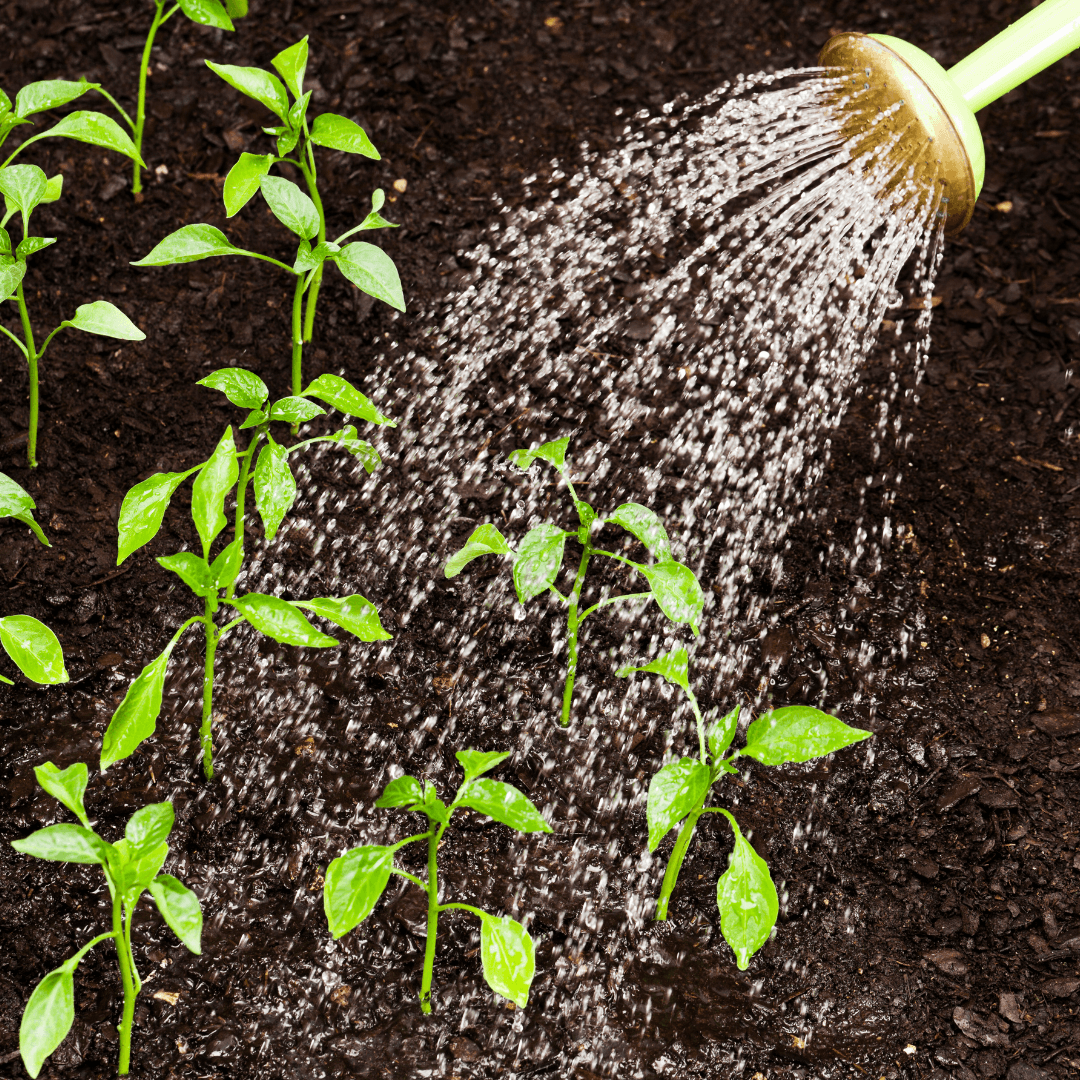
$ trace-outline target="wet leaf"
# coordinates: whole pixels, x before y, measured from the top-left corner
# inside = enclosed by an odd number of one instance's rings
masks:
[[[265,199],[275,217],[292,232],[303,239],[309,239],[319,232],[319,216],[313,200],[295,184],[284,178],[266,174],[260,178],[260,188]]]
[[[42,828],[24,839],[12,841],[12,846],[21,853],[45,860],[89,864],[107,864],[110,846],[91,830],[81,825],[63,823]]]
[[[709,768],[696,759],[685,757],[678,761],[667,764],[651,778],[647,798],[648,850],[655,851],[659,844],[671,829],[677,825],[690,813],[702,805],[712,780]]]
[[[234,26],[225,8],[216,0],[178,0],[179,5],[184,14],[192,21],[201,25],[207,25],[230,31],[234,30]]]
[[[231,605],[237,608],[256,629],[277,641],[284,644],[312,647],[337,647],[341,642],[318,631],[296,607],[277,597],[258,593],[250,593],[228,601]]]
[[[297,424],[306,422],[320,415],[325,415],[325,410],[319,406],[303,397],[290,397],[281,398],[273,404],[269,416],[270,420]]]
[[[569,437],[562,438],[546,443],[532,450],[524,449],[517,449],[509,455],[508,460],[513,464],[524,471],[528,471],[535,460],[541,459],[550,463],[561,473],[565,471],[565,457],[569,442]]]
[[[873,732],[850,727],[838,719],[818,709],[806,706],[792,706],[770,711],[753,722],[747,731],[746,746],[739,752],[769,766],[793,762],[804,762],[830,753],[871,737]]]
[[[144,340],[146,335],[121,311],[108,301],[97,301],[79,306],[73,318],[65,321],[63,325],[72,327],[88,333],[124,340]]]
[[[76,81],[62,80],[45,80],[26,84],[17,94],[13,113],[22,118],[65,105],[76,99],[89,90],[99,88],[99,84],[89,82],[84,77]]]
[[[221,231],[207,224],[192,224],[179,229],[162,240],[143,259],[131,262],[132,266],[159,266],[181,264],[218,256],[245,254],[242,250],[233,245]]]
[[[470,749],[462,751],[457,751],[455,756],[464,769],[464,779],[466,783],[487,772],[511,756],[509,752],[482,752]]]
[[[205,560],[191,552],[181,552],[173,555],[160,557],[155,560],[164,568],[176,574],[197,596],[204,597],[215,595],[217,591],[210,567]]]
[[[126,897],[129,906],[133,906],[156,877],[169,854],[169,846],[167,842],[162,841],[150,847],[133,850],[125,839],[114,845],[114,850],[126,845],[128,849],[125,853],[126,857],[114,873],[119,893]]]
[[[238,480],[239,470],[231,425],[222,436],[207,464],[200,471],[193,482],[191,509],[192,517],[205,549],[227,524],[223,509],[225,497]]]
[[[315,598],[303,602],[303,606],[314,614],[327,619],[364,641],[390,640],[392,636],[382,626],[377,608],[369,601],[358,593],[344,598]]]
[[[465,782],[458,793],[453,805],[468,807],[486,815],[519,832],[552,832],[551,828],[532,802],[519,790],[511,785],[487,778],[480,778]]]
[[[16,250],[16,254],[18,258],[25,260],[34,254],[50,246],[56,242],[55,238],[50,238],[31,236],[23,239],[19,244]]]
[[[81,823],[88,828],[89,824],[83,801],[88,775],[88,769],[86,763],[76,763],[63,770],[59,770],[51,761],[34,768],[35,777],[42,788],[78,817]]]
[[[706,736],[710,758],[714,765],[718,763],[730,745],[737,731],[741,706],[737,706],[723,717],[713,722],[706,731]]]
[[[132,487],[126,494],[122,504],[118,522],[119,539],[117,565],[121,564],[130,554],[150,541],[160,529],[164,513],[176,489],[189,473],[156,473]]]
[[[173,828],[175,817],[172,802],[162,802],[144,806],[135,812],[129,820],[125,830],[125,838],[135,851],[149,849],[158,845],[168,838]]]
[[[144,165],[139,156],[131,139],[116,122],[104,114],[92,111],[78,111],[70,114],[38,137],[61,136],[104,148],[121,154]]]
[[[413,777],[405,775],[397,778],[389,782],[384,789],[382,794],[374,805],[378,808],[393,808],[423,802],[424,793],[418,780]]]
[[[332,936],[337,940],[369,916],[386,888],[393,864],[393,848],[380,846],[363,846],[351,850],[331,862],[326,872],[324,888],[324,908]]]
[[[342,377],[330,374],[324,374],[313,380],[300,395],[304,397],[314,397],[346,414],[375,424],[396,427],[396,422],[379,412],[370,400]]]
[[[243,563],[244,554],[243,537],[233,541],[222,550],[210,566],[210,573],[215,589],[229,588],[235,581]]]
[[[53,631],[43,623],[27,615],[13,615],[0,619],[0,643],[11,659],[25,676],[38,684],[51,685],[68,682],[69,676],[65,667],[61,645]]]
[[[349,153],[358,154],[374,160],[380,160],[380,155],[362,128],[353,121],[343,116],[331,113],[325,113],[315,118],[311,130],[311,142],[317,145]]]
[[[696,636],[704,605],[704,594],[693,572],[687,566],[669,559],[639,568],[648,580],[653,596],[663,612],[672,622],[689,624]]]
[[[227,217],[232,217],[242,209],[260,188],[261,179],[268,173],[274,161],[274,155],[257,155],[243,152],[235,165],[231,168],[226,176],[223,189],[223,200],[226,210]]]
[[[521,542],[519,549],[514,558],[513,573],[515,587],[519,601],[523,604],[553,585],[562,564],[567,533],[553,524],[544,523],[529,530]]]
[[[224,394],[230,402],[242,408],[258,410],[268,398],[269,392],[263,380],[252,372],[239,368],[223,368],[215,371],[197,382],[198,385],[218,390]]]
[[[722,934],[735,953],[738,968],[746,971],[751,957],[768,939],[778,916],[779,908],[778,896],[767,865],[744,838],[733,816],[724,810],[734,832],[735,844],[727,869],[717,882],[717,902],[721,918]]]
[[[0,302],[1,302],[16,294],[18,287],[26,273],[26,264],[23,260],[6,264],[0,263]]]
[[[103,772],[111,765],[130,756],[156,729],[156,721],[161,709],[164,679],[170,656],[175,644],[175,638],[159,656],[146,666],[129,687],[123,700],[111,719],[103,738],[100,767]]]
[[[490,524],[485,524],[476,528],[467,540],[465,545],[448,560],[444,569],[445,578],[456,577],[468,563],[481,556],[488,554],[508,554],[511,550],[507,542],[497,528]]]
[[[289,109],[288,97],[284,86],[274,75],[259,68],[219,64],[206,60],[207,66],[232,87],[258,101],[284,121]]]
[[[347,243],[336,255],[330,256],[343,275],[362,292],[381,300],[398,311],[405,312],[406,308],[400,278],[396,267],[390,257],[377,246],[361,241]]]
[[[372,444],[368,441],[359,439],[356,426],[350,425],[330,436],[336,443],[359,460],[365,470],[369,475],[382,464],[381,458]]]
[[[203,921],[200,903],[196,894],[173,876],[165,874],[158,876],[147,886],[165,922],[181,942],[194,954],[201,955],[201,936]]]
[[[54,1052],[67,1036],[74,1021],[74,990],[73,983],[74,967],[66,964],[47,974],[34,989],[23,1013],[19,1033],[19,1047],[24,1066],[31,1077],[37,1078],[45,1059]]]
[[[281,51],[272,59],[271,64],[281,76],[287,86],[296,98],[303,96],[303,84],[309,53],[308,38],[306,34],[301,40]]]
[[[689,692],[688,669],[688,655],[686,649],[682,647],[678,647],[659,657],[643,667],[625,666],[619,669],[616,673],[618,677],[625,677],[634,672],[651,673],[659,674],[669,682]]]
[[[494,916],[484,913],[481,918],[481,958],[484,977],[489,986],[495,993],[512,1001],[520,1008],[526,1007],[535,970],[535,950],[532,938],[521,924],[511,918]]]
[[[296,484],[288,462],[288,451],[268,436],[268,443],[260,452],[253,478],[253,486],[258,510],[263,523],[266,541],[273,540],[284,517],[292,507],[296,496]]]
[[[650,509],[638,503],[628,502],[619,506],[606,520],[618,524],[631,533],[644,544],[657,560],[671,560],[671,545],[665,528],[657,515]]]
[[[40,202],[46,191],[47,178],[43,170],[34,165],[11,165],[0,169],[0,191],[11,206],[26,218]]]

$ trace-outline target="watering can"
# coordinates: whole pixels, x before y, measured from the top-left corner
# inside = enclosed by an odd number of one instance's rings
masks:
[[[1080,0],[1046,0],[947,71],[923,50],[901,39],[887,35],[843,33],[829,39],[819,57],[822,67],[842,69],[861,103],[859,115],[850,116],[844,133],[879,140],[895,135],[898,152],[920,163],[925,178],[942,186],[946,235],[956,235],[970,222],[985,176],[985,153],[976,112],[1080,46]],[[867,127],[867,115],[873,114],[872,127]]]

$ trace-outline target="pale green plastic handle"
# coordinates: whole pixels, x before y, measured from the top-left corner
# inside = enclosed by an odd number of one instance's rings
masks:
[[[974,113],[1043,70],[1080,46],[1080,0],[1047,0],[950,69],[948,73]]]

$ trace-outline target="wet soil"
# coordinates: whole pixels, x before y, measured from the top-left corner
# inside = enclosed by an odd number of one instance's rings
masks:
[[[743,975],[718,933],[714,886],[731,842],[716,822],[699,830],[666,925],[650,923],[641,899],[656,894],[663,863],[644,856],[644,786],[685,728],[665,696],[649,690],[627,710],[605,650],[628,647],[616,624],[597,623],[582,679],[592,722],[561,733],[552,722],[551,691],[561,680],[554,609],[516,620],[504,573],[443,581],[439,562],[478,523],[513,505],[521,478],[462,484],[465,468],[538,438],[565,434],[621,457],[624,467],[596,489],[597,503],[642,497],[626,478],[658,464],[626,446],[609,446],[584,406],[556,395],[523,417],[497,386],[471,404],[473,427],[437,461],[411,454],[407,426],[377,436],[386,464],[373,478],[329,455],[312,456],[295,516],[247,580],[290,596],[359,590],[377,603],[395,640],[315,654],[237,635],[219,659],[218,780],[204,785],[195,760],[196,642],[178,648],[156,738],[104,778],[92,773],[87,805],[107,837],[143,802],[171,797],[179,815],[169,869],[199,891],[207,917],[202,957],[189,956],[147,909],[135,931],[146,985],[136,1016],[135,1077],[710,1076],[1065,1077],[1080,1069],[1077,772],[1080,767],[1080,453],[1080,379],[1070,365],[1080,339],[1080,172],[1073,135],[1080,66],[1072,57],[985,111],[988,181],[973,224],[945,253],[926,381],[901,372],[906,449],[872,460],[877,403],[895,375],[879,355],[838,434],[813,518],[793,530],[779,587],[760,577],[767,618],[732,633],[759,657],[740,687],[704,687],[704,707],[769,694],[776,703],[820,700],[877,738],[828,762],[747,773],[723,793],[783,887],[779,931]],[[34,788],[32,765],[96,760],[101,732],[130,679],[195,609],[152,559],[192,541],[189,523],[174,509],[158,541],[115,569],[115,522],[124,491],[152,471],[196,464],[236,415],[193,381],[225,363],[249,366],[284,393],[288,360],[285,287],[269,268],[217,261],[145,272],[127,265],[182,222],[209,221],[246,245],[286,257],[281,231],[257,211],[224,222],[220,180],[241,148],[261,149],[258,111],[209,76],[201,57],[260,65],[304,32],[312,36],[316,104],[359,119],[384,155],[379,164],[328,155],[323,172],[332,223],[353,224],[373,186],[408,181],[386,211],[404,227],[388,238],[412,311],[432,310],[471,279],[464,255],[492,218],[491,195],[520,202],[524,178],[614,142],[629,113],[767,66],[806,64],[834,28],[893,32],[953,61],[1018,15],[1021,4],[953,5],[630,3],[284,3],[256,3],[236,36],[171,22],[156,54],[147,160],[169,168],[133,206],[122,160],[75,143],[43,143],[31,160],[65,175],[65,199],[38,214],[58,243],[35,258],[28,288],[38,326],[51,326],[87,299],[111,298],[148,332],[140,345],[62,334],[45,361],[40,469],[22,467],[26,382],[12,351],[1,381],[0,466],[32,491],[54,548],[37,548],[24,528],[0,522],[4,609],[45,619],[64,642],[72,683],[2,692],[0,835],[9,840],[60,818],[55,803]],[[455,897],[532,920],[539,970],[527,1011],[494,1000],[481,981],[474,928],[465,918],[444,918],[431,1019],[416,1008],[424,929],[414,894],[395,886],[359,930],[333,944],[321,910],[321,872],[344,847],[403,836],[404,815],[372,810],[390,765],[430,776],[445,794],[457,783],[452,750],[470,744],[514,751],[497,774],[549,809],[555,835],[527,839],[472,818],[453,831],[439,859]],[[0,1076],[20,1076],[18,1018],[34,983],[102,925],[107,903],[94,873],[25,859],[0,848]],[[84,74],[129,97],[147,16],[129,18],[109,4],[17,0],[2,7],[5,90],[36,78]],[[424,379],[445,380],[449,362],[424,335],[431,323],[369,304],[338,281],[327,285],[308,372],[343,371],[390,411],[404,417]],[[79,968],[74,1032],[43,1070],[47,1077],[109,1076],[116,1054],[117,977],[104,947]],[[378,374],[377,357],[395,339],[427,354],[431,367]],[[389,507],[411,506],[397,549],[365,543]],[[857,554],[862,530],[889,520],[880,568]],[[653,505],[679,501],[679,477],[661,465]],[[644,653],[652,624],[626,635]]]

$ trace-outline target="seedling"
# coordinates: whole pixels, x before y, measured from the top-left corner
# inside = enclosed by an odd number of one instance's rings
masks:
[[[235,597],[235,586],[245,558],[246,492],[251,483],[267,541],[271,541],[296,498],[296,486],[288,457],[318,442],[332,443],[357,456],[369,474],[382,462],[371,444],[358,438],[355,426],[349,425],[332,434],[305,439],[289,447],[277,442],[269,430],[273,422],[297,424],[326,413],[309,398],[316,398],[346,413],[379,425],[396,426],[345,379],[327,373],[317,378],[298,396],[283,398],[269,405],[267,386],[256,375],[240,368],[224,368],[212,373],[198,383],[221,391],[232,403],[250,411],[239,430],[254,429],[245,449],[238,449],[230,424],[208,460],[183,472],[156,473],[130,489],[123,500],[119,520],[118,564],[157,535],[170,500],[181,483],[193,475],[191,515],[202,544],[202,556],[185,551],[156,560],[175,574],[204,602],[204,612],[183,622],[163,651],[132,683],[103,736],[101,770],[131,754],[156,729],[166,671],[174,646],[188,627],[201,622],[206,633],[201,739],[204,773],[212,779],[212,702],[215,656],[218,643],[233,629],[245,621],[279,643],[312,647],[335,647],[341,642],[318,631],[300,611],[308,610],[366,641],[389,640],[373,604],[360,595],[289,601],[257,592]],[[234,538],[210,561],[211,546],[226,526],[225,499],[235,487]],[[222,603],[239,611],[239,616],[219,627],[214,620]],[[266,440],[253,470],[255,451]]]
[[[685,757],[667,764],[651,779],[647,799],[648,849],[652,853],[673,827],[682,824],[666,868],[656,910],[657,920],[666,920],[671,895],[699,818],[706,813],[720,813],[727,819],[734,833],[734,847],[727,870],[717,879],[717,897],[722,934],[735,953],[739,969],[745,971],[753,954],[768,940],[779,911],[778,896],[767,865],[741,833],[735,817],[726,809],[704,805],[711,787],[722,774],[736,774],[734,763],[739,757],[750,757],[767,766],[809,761],[871,737],[874,733],[849,726],[815,707],[795,706],[770,710],[748,725],[745,746],[726,755],[738,729],[740,706],[707,727],[689,681],[687,651],[680,646],[643,667],[626,666],[616,673],[623,678],[634,672],[658,674],[683,691],[696,719],[699,748],[699,758]]]
[[[31,1077],[38,1077],[45,1059],[52,1054],[68,1034],[74,1019],[74,975],[79,963],[90,950],[107,939],[115,941],[124,999],[119,1034],[119,1075],[129,1072],[132,1025],[136,998],[142,986],[132,946],[132,919],[143,893],[148,890],[165,922],[190,952],[201,954],[202,913],[198,897],[174,876],[159,873],[170,852],[167,841],[175,820],[171,802],[150,804],[136,811],[126,826],[124,838],[111,845],[92,830],[82,801],[89,771],[82,762],[61,771],[51,761],[34,769],[39,785],[75,815],[80,823],[51,825],[11,844],[20,853],[51,861],[100,865],[112,900],[112,929],[92,939],[59,967],[46,975],[33,991],[23,1013],[18,1042],[24,1066]]]
[[[427,816],[429,829],[388,846],[370,845],[353,848],[331,862],[325,874],[324,905],[330,931],[337,940],[369,916],[385,890],[392,873],[404,878],[427,892],[428,904],[425,957],[419,997],[423,1014],[431,1013],[431,991],[439,912],[455,909],[467,911],[481,919],[481,958],[484,977],[493,992],[525,1008],[535,970],[534,942],[522,924],[508,917],[493,915],[469,904],[457,902],[439,903],[438,847],[456,809],[470,808],[522,833],[553,831],[531,801],[513,785],[481,777],[511,755],[505,753],[468,750],[455,753],[466,775],[450,806],[443,803],[432,784],[405,775],[389,782],[375,805],[380,808],[402,807]],[[393,865],[396,851],[422,839],[428,842],[428,869],[426,881]]]
[[[579,498],[570,477],[566,456],[569,440],[566,436],[531,450],[517,449],[508,458],[513,464],[527,473],[535,460],[543,460],[552,465],[566,483],[579,520],[577,530],[565,530],[549,522],[530,528],[516,552],[493,524],[480,525],[445,565],[445,576],[452,579],[471,561],[486,554],[507,555],[512,559],[514,583],[519,602],[523,604],[547,591],[567,605],[567,673],[564,688],[561,723],[568,725],[578,661],[578,639],[581,623],[597,610],[612,603],[655,600],[664,614],[675,624],[688,623],[696,637],[704,603],[703,592],[692,570],[672,557],[671,544],[663,524],[653,511],[635,502],[624,503],[605,519],[599,518],[592,506]],[[578,610],[590,560],[596,555],[620,561],[646,577],[650,591],[604,597],[583,612]],[[592,545],[592,532],[607,523],[618,524],[643,543],[655,560],[645,565]],[[566,539],[575,538],[583,549],[570,596],[563,595],[554,585],[562,565]]]
[[[68,104],[91,90],[99,92],[115,105],[115,101],[99,84],[80,79],[76,81],[66,80],[47,80],[27,84],[18,92],[14,105],[4,91],[0,88],[0,148],[14,127],[35,122],[28,118],[42,112]],[[104,114],[92,111],[77,111],[67,115],[51,128],[27,138],[0,164],[0,169],[10,164],[18,154],[37,141],[49,137],[64,137],[102,147],[139,161],[139,154],[131,140],[114,120]]]
[[[28,257],[53,244],[56,238],[33,236],[29,230],[32,211],[38,206],[59,199],[62,188],[62,175],[48,179],[41,169],[33,165],[15,165],[0,169],[0,190],[6,201],[6,211],[0,221],[0,302],[11,300],[17,305],[21,322],[22,339],[0,323],[0,330],[16,345],[28,364],[30,403],[27,451],[28,463],[32,468],[37,466],[36,454],[39,406],[39,363],[52,340],[62,329],[70,327],[97,335],[126,340],[143,340],[146,335],[110,302],[102,300],[79,306],[71,319],[62,321],[37,347],[24,289]],[[6,226],[16,211],[21,215],[22,240],[14,250]]]
[[[268,107],[283,123],[263,130],[277,138],[277,154],[255,155],[244,152],[225,178],[223,197],[228,217],[234,216],[260,190],[273,215],[301,240],[292,266],[266,255],[235,247],[219,229],[206,224],[188,225],[165,238],[135,266],[173,265],[223,255],[243,255],[269,262],[286,270],[295,277],[292,311],[292,394],[301,394],[303,344],[311,339],[319,289],[325,263],[332,262],[355,287],[403,312],[405,307],[399,276],[393,261],[377,246],[361,241],[344,243],[351,236],[361,231],[398,227],[380,216],[385,197],[381,188],[372,193],[371,210],[361,222],[329,242],[326,237],[326,220],[317,182],[314,147],[320,146],[379,159],[379,155],[363,130],[351,120],[333,113],[320,114],[308,128],[306,114],[311,94],[302,89],[308,54],[307,37],[277,55],[272,62],[295,99],[290,107],[286,88],[278,78],[263,69],[206,63],[229,84]],[[286,178],[269,175],[274,164],[291,164],[303,174],[309,193]]]

